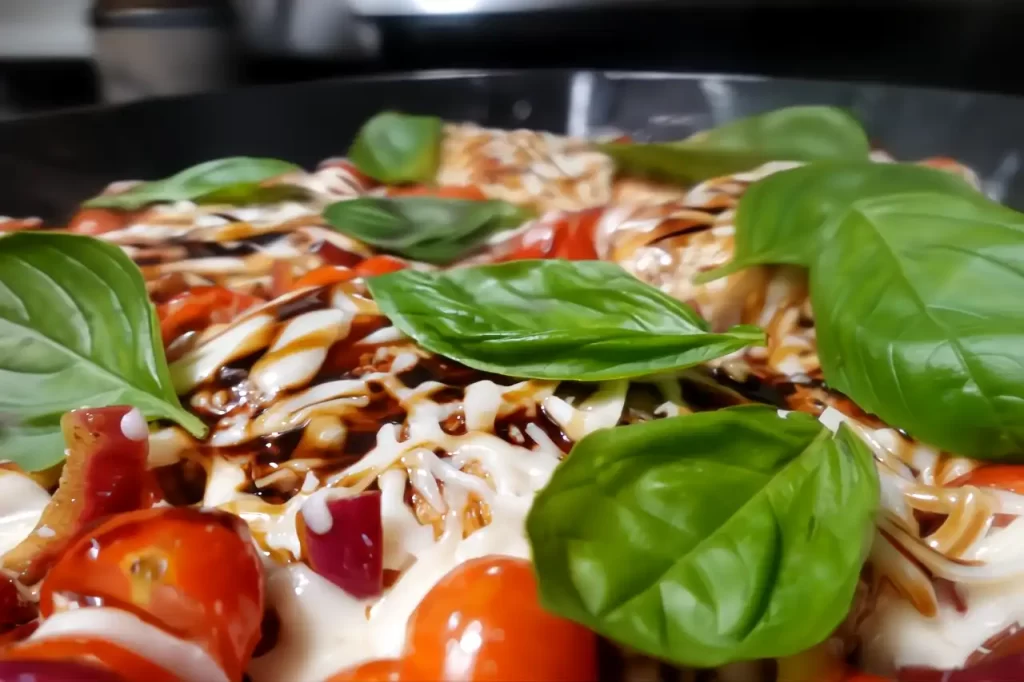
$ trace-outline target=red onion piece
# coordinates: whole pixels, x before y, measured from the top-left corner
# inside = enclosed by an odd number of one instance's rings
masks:
[[[305,561],[316,572],[354,597],[360,599],[377,596],[383,592],[383,535],[381,513],[381,496],[378,490],[353,496],[325,500],[318,494],[305,503],[299,516],[298,528]]]
[[[0,682],[127,682],[123,677],[105,668],[79,662],[54,660],[0,660]]]
[[[32,584],[41,579],[50,565],[74,536],[90,523],[109,515],[134,510],[144,506],[151,479],[147,469],[148,447],[148,428],[140,412],[129,406],[81,409],[66,413],[61,420],[62,431],[68,448],[68,455],[57,491],[46,507],[33,533],[3,557],[3,568],[18,575],[23,584]]]
[[[33,604],[23,598],[14,581],[6,575],[0,574],[0,633],[5,633],[34,619],[38,616],[38,608]]]
[[[955,670],[940,670],[924,668],[905,668],[900,671],[898,678],[899,682],[1021,682],[1024,678],[1024,653],[1018,653],[985,661],[965,669]]]

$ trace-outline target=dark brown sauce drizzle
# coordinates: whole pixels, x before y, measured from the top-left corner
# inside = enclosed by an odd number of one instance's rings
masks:
[[[279,640],[282,626],[280,617],[277,611],[272,606],[268,606],[264,611],[263,618],[261,622],[261,636],[253,652],[252,657],[257,658],[271,651],[277,644]]]
[[[206,468],[193,458],[183,458],[176,463],[170,465],[153,469],[153,473],[162,492],[164,500],[173,506],[188,506],[199,503],[203,500],[208,476]]]

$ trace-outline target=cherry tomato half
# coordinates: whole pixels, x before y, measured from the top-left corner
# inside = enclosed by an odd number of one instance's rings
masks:
[[[262,565],[243,520],[224,512],[162,507],[117,515],[74,540],[41,584],[40,607],[45,618],[55,611],[55,594],[73,602],[96,597],[105,605],[125,609],[181,638],[194,642],[205,648],[232,679],[240,679],[258,641],[264,602]]]
[[[97,235],[124,228],[135,215],[134,213],[103,208],[84,208],[73,217],[67,228],[70,232],[89,235]]]
[[[955,486],[960,485],[970,485],[980,487],[994,487],[1024,495],[1024,465],[984,465],[966,474],[949,485]]]
[[[325,265],[310,271],[297,280],[292,286],[292,291],[313,286],[325,286],[347,281],[359,277],[371,277],[386,274],[407,268],[406,263],[399,259],[389,256],[374,256],[359,263],[351,268],[338,265]]]
[[[540,606],[534,574],[529,562],[518,558],[490,556],[466,562],[445,576],[420,603],[410,619],[399,679],[411,681],[430,680],[442,682],[583,682],[597,679],[597,640],[595,635],[584,627],[546,612]]]
[[[486,195],[478,188],[474,186],[453,186],[431,187],[417,185],[417,186],[389,188],[386,193],[391,197],[414,196],[425,196],[441,198],[480,201],[486,200]]]
[[[604,208],[595,208],[566,214],[553,224],[545,220],[540,221],[508,242],[497,246],[497,262],[527,259],[549,259],[594,260],[598,259],[595,243],[596,229]]]
[[[160,320],[162,336],[165,346],[186,332],[200,330],[212,324],[226,323],[231,321],[244,310],[263,302],[260,298],[230,290],[220,286],[199,286],[191,289],[158,306],[157,311]]]
[[[128,682],[179,682],[177,677],[144,657],[116,644],[102,639],[89,637],[56,637],[27,641],[8,649],[0,656],[0,660],[38,660],[94,662],[117,673]]]

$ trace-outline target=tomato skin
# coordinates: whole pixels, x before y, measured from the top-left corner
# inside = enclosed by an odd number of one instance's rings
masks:
[[[401,661],[396,659],[378,659],[361,664],[353,668],[346,669],[328,678],[325,682],[401,682],[400,671]]]
[[[358,276],[363,278],[377,276],[406,269],[408,265],[400,259],[384,255],[378,255],[370,258],[356,265],[354,269]]]
[[[224,512],[162,507],[117,515],[76,539],[46,576],[40,594],[40,608],[45,618],[56,611],[55,594],[71,600],[96,597],[103,605],[125,609],[181,638],[201,645],[212,655],[231,679],[240,679],[259,639],[264,600],[262,564],[243,520]]]
[[[149,660],[119,645],[99,638],[85,637],[54,637],[27,641],[7,650],[0,656],[0,660],[29,660],[98,662],[102,667],[115,672],[130,682],[179,682],[177,677]]]
[[[161,332],[164,344],[168,345],[186,332],[199,330],[211,324],[231,322],[238,314],[247,309],[264,302],[260,298],[230,290],[220,286],[198,286],[183,293],[156,307],[161,326]]]
[[[423,599],[410,619],[400,675],[402,681],[487,682],[583,682],[597,679],[597,637],[586,628],[548,613],[541,608],[532,567],[528,561],[519,558],[488,556],[466,562],[449,573]]]
[[[527,259],[548,259],[599,260],[595,245],[596,230],[604,208],[595,208],[566,214],[553,224],[545,220],[540,221],[508,242],[497,247],[497,262],[503,262]]]
[[[996,465],[984,465],[962,476],[950,484],[951,486],[970,485],[980,487],[994,487],[1024,495],[1024,465]]]
[[[291,289],[293,291],[305,288],[311,287],[332,285],[338,283],[348,281],[356,277],[354,270],[345,266],[335,265],[325,265],[308,272],[292,284]]]
[[[12,219],[4,219],[0,218],[0,234],[11,232],[34,230],[42,227],[42,221],[38,218]]]
[[[396,187],[387,189],[387,195],[391,197],[410,197],[419,196],[476,201],[485,201],[487,197],[477,186],[452,186],[430,187],[417,185],[406,187]]]
[[[366,278],[386,274],[408,268],[407,264],[401,260],[390,256],[372,256],[351,268],[339,265],[325,265],[308,272],[296,281],[291,288],[295,290],[317,286],[325,286],[348,281],[359,277]]]
[[[126,226],[135,215],[134,213],[103,208],[83,208],[72,219],[66,228],[71,232],[88,235],[98,235],[117,230]]]

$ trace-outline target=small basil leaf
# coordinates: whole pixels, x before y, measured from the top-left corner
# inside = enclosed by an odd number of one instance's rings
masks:
[[[914,437],[945,450],[978,459],[1003,459],[1024,457],[1024,319],[1020,313],[1024,292],[1024,215],[978,196],[971,198],[932,193],[887,196],[859,201],[823,229],[822,249],[811,268],[810,285],[820,360],[827,382],[869,412],[908,431]]]
[[[774,174],[752,185],[741,198],[736,213],[735,251],[732,261],[725,266],[703,273],[694,280],[698,283],[704,283],[755,265],[770,264],[810,265],[820,248],[819,230],[833,214],[844,211],[855,201],[876,196],[906,192],[934,191],[957,196],[978,196],[978,192],[960,177],[948,172],[910,164],[887,164],[864,162],[824,162]]]
[[[713,667],[735,661],[786,656],[800,652],[826,639],[847,614],[870,542],[879,495],[877,475],[871,452],[843,425],[835,438],[809,415],[793,412],[783,418],[773,407],[745,406],[598,431],[579,442],[535,500],[526,522],[544,606],[628,647],[683,666]]]
[[[592,381],[640,376],[692,366],[746,347],[765,343],[762,330],[744,325],[721,334],[709,333],[707,323],[686,305],[629,275],[617,265],[597,261],[525,260],[498,265],[458,268],[441,272],[402,271],[370,279],[367,284],[382,313],[425,348],[477,369],[514,377]]]
[[[654,179],[691,184],[715,177],[752,169],[769,161],[813,161],[831,159],[867,159],[870,149],[867,136],[856,119],[842,109],[824,106],[798,106],[773,111],[734,121],[676,142],[627,144],[611,143],[600,145],[600,149],[613,158],[622,173],[650,177]]]
[[[0,413],[16,416],[19,423],[0,429],[0,454],[28,470],[42,470],[62,460],[65,452],[59,422],[63,413],[72,409],[126,404],[138,407],[148,418],[166,418],[177,422],[199,437],[207,431],[203,422],[182,407],[172,387],[155,313],[139,269],[118,247],[93,238],[66,234],[25,232],[0,238],[0,385]]]
[[[145,182],[123,193],[99,196],[85,202],[84,206],[135,210],[150,204],[183,201],[241,204],[272,200],[281,195],[281,188],[262,185],[265,181],[298,170],[298,166],[284,161],[262,158],[232,157],[202,163],[163,180]]]
[[[392,112],[383,112],[370,119],[362,128],[348,151],[348,158],[362,173],[385,184],[395,184],[428,182],[433,181],[438,168],[442,131],[442,120],[431,116],[416,116]]]
[[[535,216],[528,210],[500,200],[479,201],[425,197],[376,198],[364,197],[335,203],[325,208],[324,217],[331,226],[349,236],[382,250],[416,260],[441,265],[452,263],[481,246],[488,237],[497,232],[518,226]]]

